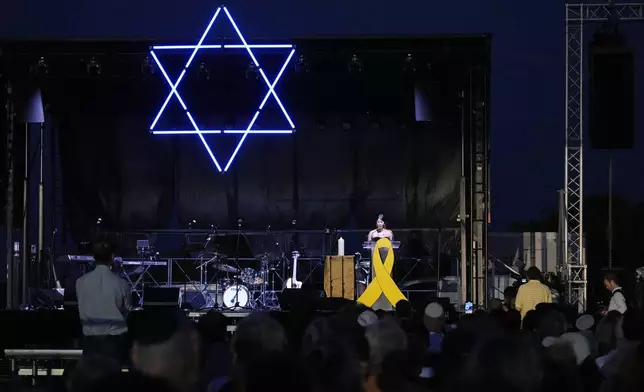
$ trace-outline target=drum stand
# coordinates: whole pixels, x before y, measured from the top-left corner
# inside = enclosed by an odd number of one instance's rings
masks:
[[[253,308],[253,303],[252,292],[249,287],[245,289],[248,290],[248,302],[245,306],[241,307],[239,303],[239,294],[241,287],[241,283],[235,284],[236,290],[234,298],[235,302],[231,309],[234,310],[248,310]],[[242,229],[243,219],[239,218],[237,222],[238,226],[235,250],[235,254],[234,265],[238,271],[243,271],[239,263],[239,250],[240,240],[242,236]]]
[[[284,281],[283,277],[285,274],[284,270],[288,262],[283,252],[278,262],[274,267],[270,268],[266,264],[266,278],[264,282],[264,290],[261,297],[263,307],[270,310],[279,310],[280,306],[279,304],[278,293],[284,287]],[[281,281],[281,286],[278,290],[276,286],[276,280]],[[270,283],[270,290],[265,289]],[[280,266],[282,270],[282,274],[279,273]]]
[[[261,309],[273,310],[279,308],[279,303],[275,288],[275,276],[277,275],[280,280],[281,278],[274,267],[270,269],[267,255],[264,255],[261,261],[261,265],[259,273],[262,282],[259,297],[257,301]],[[271,289],[267,291],[267,286],[269,283],[270,278]]]
[[[201,293],[205,300],[205,308],[212,309],[219,309],[220,305],[218,302],[220,286],[216,281],[217,278],[220,272],[218,268],[215,268],[215,272],[213,276],[209,279],[208,274],[208,266],[214,263],[215,265],[219,264],[219,254],[214,254],[216,255],[212,258],[202,263],[196,268],[200,269],[200,287]],[[215,282],[215,297],[214,302],[210,294],[208,288],[214,280]]]

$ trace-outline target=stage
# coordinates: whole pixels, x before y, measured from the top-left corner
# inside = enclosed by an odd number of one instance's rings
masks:
[[[479,217],[487,215],[487,193],[489,36],[444,37],[299,39],[284,43],[254,42],[257,53],[249,67],[247,53],[233,43],[195,54],[194,66],[188,68],[181,52],[157,42],[50,42],[2,43],[4,89],[1,97],[8,111],[1,125],[8,142],[7,241],[5,261],[10,272],[6,297],[8,309],[51,307],[62,287],[68,296],[77,278],[90,269],[88,244],[101,238],[114,243],[120,261],[118,273],[130,284],[141,306],[156,289],[179,290],[178,301],[200,310],[227,302],[226,291],[245,292],[252,309],[275,310],[289,277],[323,294],[328,257],[337,256],[339,238],[359,271],[372,255],[361,246],[380,213],[400,244],[392,274],[397,285],[410,297],[426,298],[448,292],[453,303],[484,296],[474,283],[481,271],[463,266],[483,263],[487,241],[487,227]],[[359,272],[351,284],[340,296],[356,300]],[[234,31],[212,30],[215,37],[232,37]],[[298,273],[293,277],[294,253],[299,253]],[[462,246],[477,237],[480,248]],[[180,74],[183,79],[180,87],[173,82]]]

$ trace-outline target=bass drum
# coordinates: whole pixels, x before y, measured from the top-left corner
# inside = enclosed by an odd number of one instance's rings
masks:
[[[252,303],[251,302],[252,298],[250,293],[246,286],[240,285],[234,285],[229,287],[224,291],[223,296],[223,306],[227,309],[239,309],[244,308],[251,307]]]

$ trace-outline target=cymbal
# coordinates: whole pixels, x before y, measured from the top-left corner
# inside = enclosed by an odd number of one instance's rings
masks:
[[[229,273],[239,273],[239,271],[237,268],[227,264],[216,264],[218,265],[213,265],[213,268],[222,272]]]
[[[272,261],[276,259],[276,256],[272,253],[263,253],[255,256],[255,259],[258,260],[262,260],[265,258],[270,261]]]

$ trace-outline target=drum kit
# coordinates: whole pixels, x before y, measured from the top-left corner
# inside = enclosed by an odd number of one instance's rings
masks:
[[[256,257],[259,261],[259,271],[252,268],[242,268],[238,265],[239,259],[228,259],[225,255],[217,254],[205,261],[198,267],[202,271],[203,293],[206,300],[206,307],[215,309],[238,310],[279,310],[278,293],[282,290],[283,280],[280,273],[289,261],[283,256],[277,259],[267,252]],[[215,271],[214,276],[208,277],[208,270]],[[233,261],[235,265],[228,264]]]

